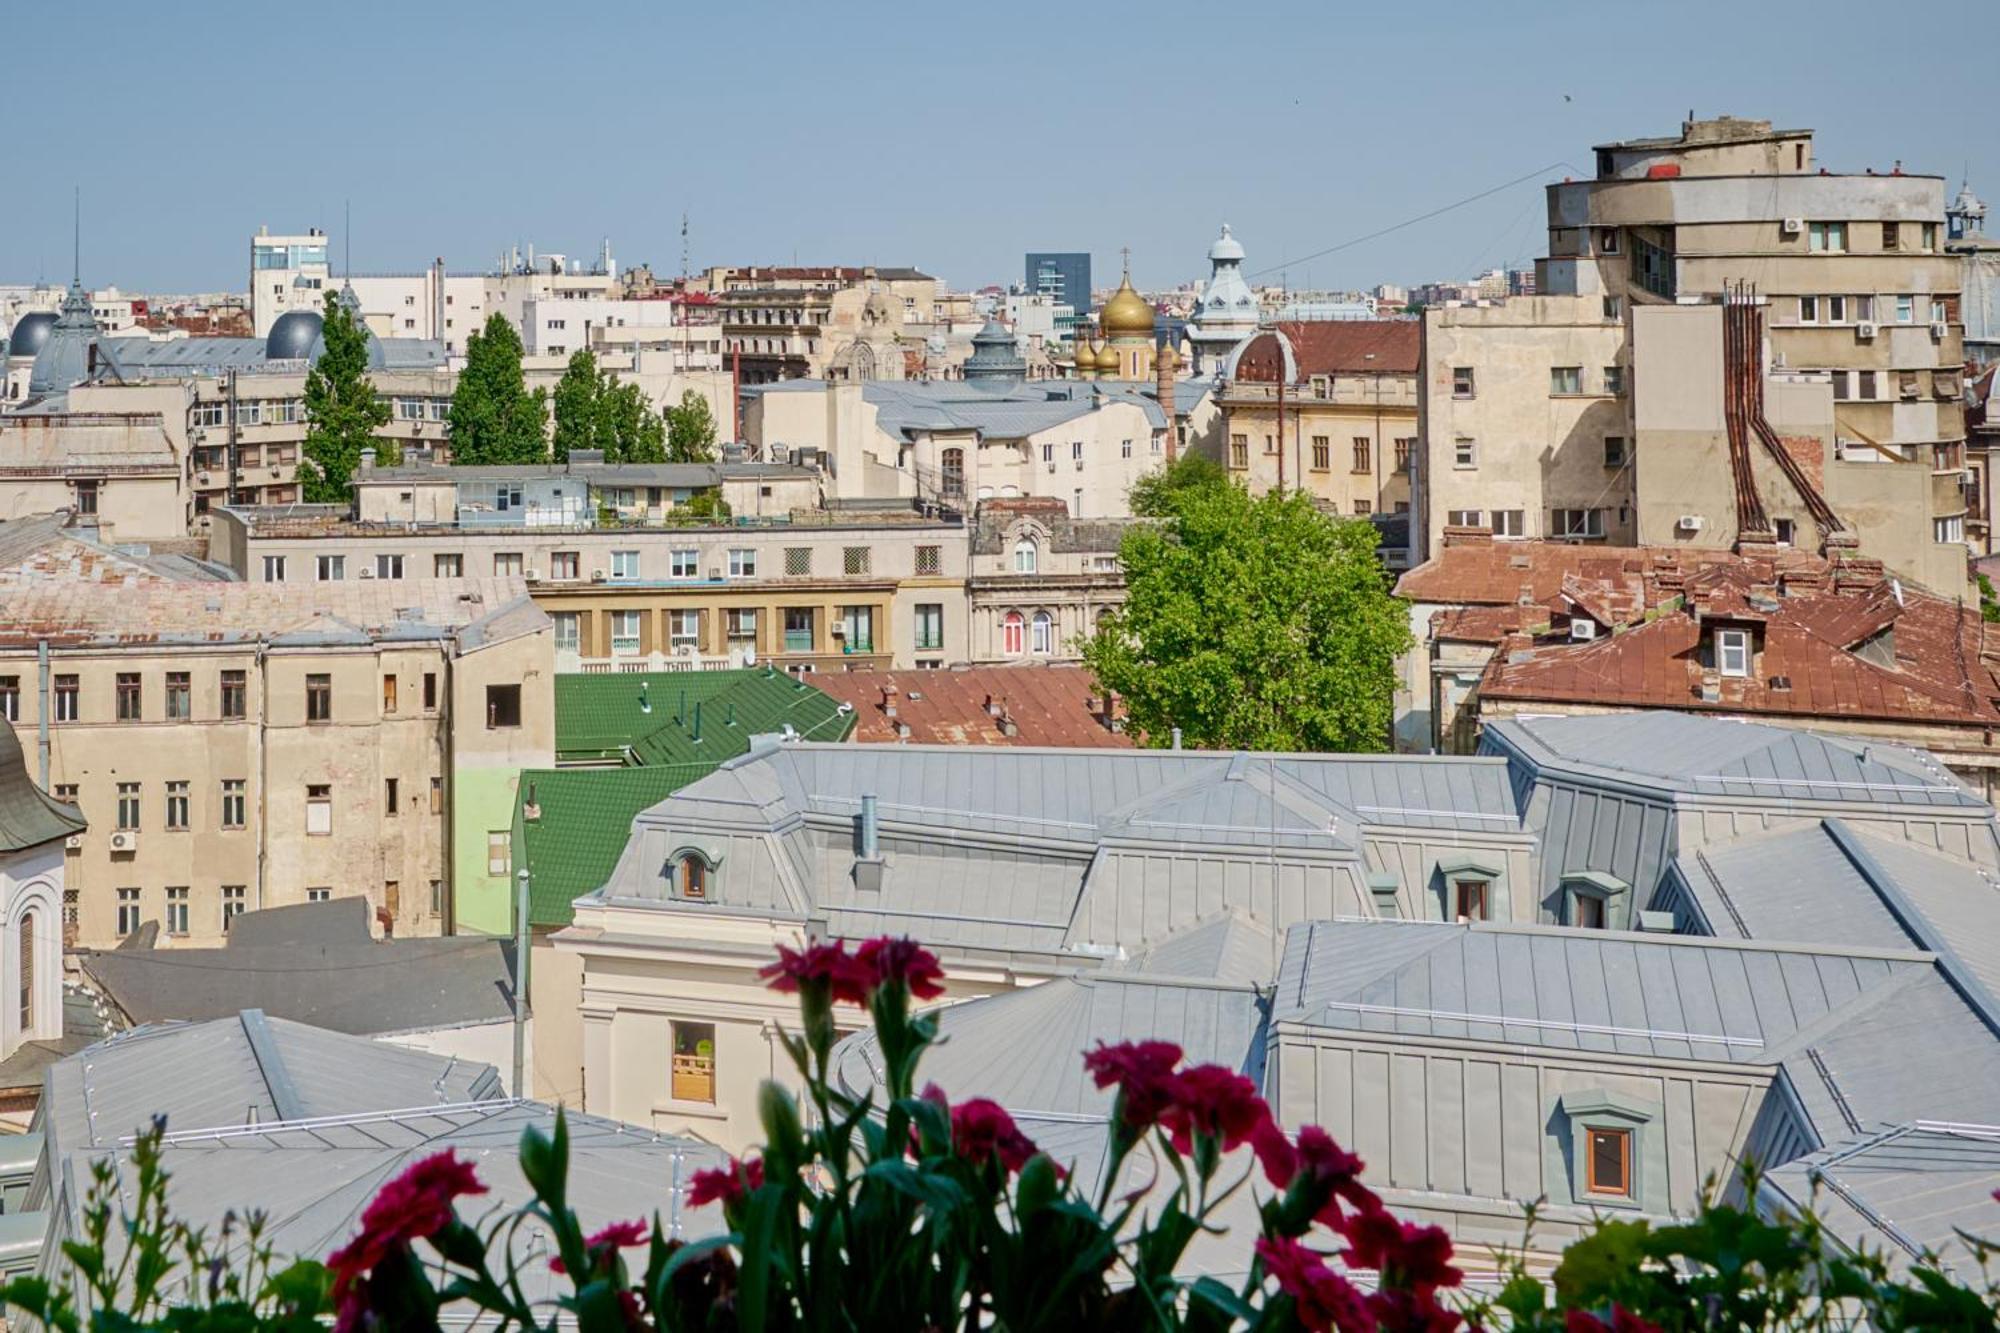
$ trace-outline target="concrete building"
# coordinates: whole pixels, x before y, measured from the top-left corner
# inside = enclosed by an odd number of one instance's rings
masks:
[[[1216,434],[1225,445],[1211,455],[1255,493],[1286,488],[1306,490],[1339,514],[1357,516],[1405,512],[1409,509],[1411,464],[1418,436],[1417,390],[1422,328],[1414,321],[1391,320],[1282,322],[1242,339],[1223,359],[1217,394],[1222,420]]]
[[[1689,120],[1677,137],[1601,145],[1594,179],[1549,186],[1549,256],[1537,262],[1536,297],[1427,313],[1416,559],[1426,558],[1448,526],[1483,526],[1499,535],[1728,548],[1756,542],[1855,545],[1900,573],[1944,590],[1964,582],[1963,422],[1960,407],[1959,264],[1943,250],[1943,180],[1897,172],[1837,175],[1815,169],[1811,131],[1773,131],[1767,121]]]
[[[1053,304],[1067,305],[1078,315],[1088,315],[1094,304],[1091,271],[1092,256],[1087,252],[1028,252],[1025,257],[1024,290],[1027,294],[1046,298]]]
[[[1073,662],[1080,658],[1080,642],[1095,633],[1101,615],[1125,602],[1125,587],[1119,553],[1130,519],[1077,519],[1060,500],[1027,498],[982,500],[970,530],[970,558],[966,583],[969,621],[968,661],[986,664]]]
[[[716,300],[725,352],[743,384],[765,384],[786,380],[832,377],[857,381],[914,379],[910,363],[924,364],[928,337],[941,326],[940,285],[936,279],[913,268],[833,267],[716,268],[709,271],[707,283]]]
[[[169,945],[218,942],[238,911],[359,895],[384,934],[436,934],[453,928],[506,932],[512,893],[507,848],[517,771],[549,760],[553,631],[519,579],[317,582],[298,585],[37,578],[13,585],[0,600],[0,682],[17,725],[46,736],[48,790],[97,816],[68,846],[63,923],[80,944],[108,947],[156,921]]]
[[[165,415],[155,413],[77,412],[0,415],[0,519],[8,520],[66,510],[93,524],[107,540],[126,542],[180,540],[187,535],[192,514],[191,483],[185,456],[175,448]]]

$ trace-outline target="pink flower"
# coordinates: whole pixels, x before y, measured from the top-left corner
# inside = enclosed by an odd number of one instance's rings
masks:
[[[645,1245],[650,1239],[650,1231],[643,1222],[633,1220],[612,1223],[587,1238],[584,1243],[586,1251],[596,1255],[601,1251],[598,1261],[600,1266],[608,1269],[610,1256],[618,1249]],[[551,1258],[549,1267],[556,1273],[563,1273],[567,1271],[562,1259],[559,1255]]]
[[[1454,1251],[1448,1235],[1441,1228],[1403,1222],[1379,1207],[1361,1210],[1342,1218],[1337,1228],[1349,1243],[1344,1258],[1350,1267],[1379,1270],[1385,1287],[1412,1289],[1420,1293],[1460,1284],[1463,1274],[1449,1263]]]
[[[1177,1099],[1178,1077],[1173,1070],[1184,1054],[1179,1046],[1166,1041],[1142,1041],[1100,1046],[1084,1056],[1084,1063],[1100,1089],[1116,1085],[1123,1100],[1123,1117],[1129,1129],[1142,1132],[1159,1121],[1163,1112]]]
[[[1267,1119],[1252,1135],[1251,1144],[1272,1186],[1288,1190],[1296,1180],[1306,1180],[1316,1220],[1338,1230],[1342,1216],[1341,1201],[1362,1212],[1380,1211],[1380,1200],[1358,1180],[1364,1165],[1360,1157],[1340,1147],[1322,1128],[1311,1124],[1300,1129],[1296,1147],[1274,1122]]]
[[[723,1167],[697,1171],[690,1177],[688,1204],[689,1208],[697,1208],[720,1201],[726,1206],[740,1201],[750,1192],[764,1185],[764,1174],[761,1159],[755,1158],[746,1161],[733,1159]]]
[[[842,944],[814,944],[796,951],[786,946],[778,946],[779,960],[762,968],[759,973],[774,991],[789,993],[798,992],[802,985],[826,984],[832,1000],[864,1005],[868,988],[866,972]]]
[[[1193,1137],[1196,1133],[1220,1139],[1222,1151],[1229,1152],[1251,1140],[1260,1128],[1270,1122],[1270,1112],[1252,1080],[1225,1067],[1211,1064],[1184,1069],[1178,1076],[1172,1104],[1160,1115],[1160,1123],[1171,1135],[1175,1149],[1184,1155],[1193,1151]]]
[[[945,993],[940,983],[945,975],[936,957],[909,938],[880,937],[863,942],[854,957],[869,992],[893,982],[905,983],[913,997],[919,1000],[933,1000]]]
[[[1374,1333],[1377,1324],[1361,1291],[1344,1277],[1330,1269],[1318,1255],[1292,1239],[1267,1238],[1258,1239],[1254,1248],[1267,1273],[1293,1302],[1296,1322],[1313,1333]]]
[[[452,1149],[419,1160],[381,1188],[363,1212],[356,1237],[328,1257],[327,1268],[335,1275],[334,1294],[343,1321],[366,1310],[366,1284],[360,1280],[397,1249],[419,1239],[434,1236],[455,1220],[453,1201],[459,1197],[486,1193],[488,1188],[478,1180],[472,1163],[458,1160]]]
[[[1578,1310],[1569,1311],[1565,1317],[1565,1333],[1662,1333],[1660,1326],[1630,1313],[1614,1303],[1611,1310],[1612,1319],[1609,1323],[1589,1312]],[[2000,1192],[1996,1192],[1996,1198],[2000,1198]]]
[[[981,1165],[990,1158],[997,1157],[1005,1171],[1012,1173],[1020,1171],[1038,1151],[1035,1144],[1022,1134],[1006,1110],[990,1099],[976,1098],[959,1104],[951,1109],[952,1138],[956,1153],[975,1165]]]

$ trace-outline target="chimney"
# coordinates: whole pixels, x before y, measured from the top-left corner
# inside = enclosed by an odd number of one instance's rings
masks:
[[[372,472],[376,466],[377,452],[373,446],[361,448],[359,455],[359,468],[363,473]]]
[[[522,814],[523,820],[530,823],[539,821],[541,814],[541,810],[538,802],[536,785],[532,782],[529,787],[526,800],[523,805]]]
[[[1177,437],[1175,391],[1175,374],[1179,358],[1171,343],[1161,350],[1156,362],[1156,396],[1166,421],[1165,459],[1169,466],[1177,460]]]
[[[985,710],[989,717],[999,718],[1001,712],[1001,705],[992,693],[987,693],[985,700]]]
[[[879,860],[879,831],[876,794],[864,793],[860,798],[859,835],[859,858],[865,861]]]
[[[1002,735],[1010,738],[1018,735],[1018,727],[1014,720],[1003,704],[998,715],[998,721],[999,729]]]

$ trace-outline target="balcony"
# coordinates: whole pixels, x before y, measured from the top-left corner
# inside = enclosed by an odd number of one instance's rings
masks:
[[[754,664],[751,655],[741,650],[722,655],[687,652],[620,653],[609,657],[586,657],[571,649],[558,649],[556,653],[556,670],[558,674],[625,674],[683,672],[738,669]]]

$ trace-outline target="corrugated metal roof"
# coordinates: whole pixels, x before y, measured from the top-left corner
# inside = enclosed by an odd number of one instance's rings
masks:
[[[2000,1231],[2000,1206],[1993,1198],[1994,1180],[2000,1177],[2000,1129],[1986,1124],[1908,1123],[1841,1142],[1766,1172],[1761,1185],[1776,1197],[1760,1200],[1767,1212],[1779,1200],[1794,1214],[1810,1210],[1850,1251],[1883,1251],[1899,1270],[1923,1253],[1938,1255],[1947,1270],[1971,1278],[1980,1267],[1980,1258],[1965,1244],[1964,1235],[1990,1236]]]

